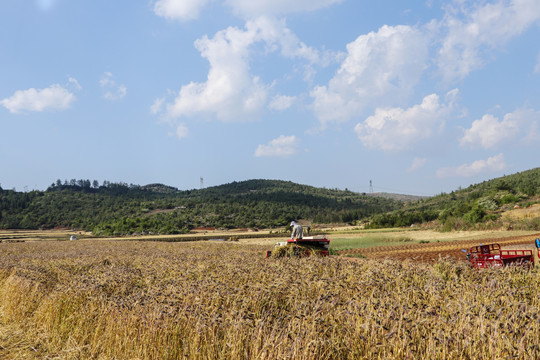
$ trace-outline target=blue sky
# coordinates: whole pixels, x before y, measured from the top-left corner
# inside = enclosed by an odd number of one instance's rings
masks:
[[[540,166],[540,4],[538,0],[455,1],[271,0],[155,0],[151,1],[3,0],[0,4],[0,187],[20,190],[44,189],[57,179],[83,179],[144,184],[158,182],[184,189],[199,188],[201,176],[206,187],[250,179],[281,179],[315,186],[368,192],[370,180],[375,191],[431,195]]]

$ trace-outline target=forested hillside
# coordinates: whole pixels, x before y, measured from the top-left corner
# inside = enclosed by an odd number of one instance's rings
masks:
[[[467,188],[405,204],[401,201],[351,192],[347,190],[327,189],[274,180],[252,180],[232,183],[204,189],[183,191],[161,184],[151,184],[143,186],[84,180],[56,181],[45,191],[20,192],[0,189],[0,229],[45,229],[64,227],[80,230],[92,231],[96,234],[113,235],[140,233],[173,234],[187,232],[196,227],[235,228],[282,228],[292,220],[304,219],[316,224],[327,223],[364,223],[367,228],[396,227],[430,223],[435,228],[442,230],[455,230],[477,228],[495,228],[505,225],[500,216],[504,211],[514,207],[526,207],[540,202],[540,167],[473,185]],[[527,229],[540,229],[540,217],[512,223],[507,226]]]
[[[58,180],[45,191],[20,192],[0,189],[0,229],[44,229],[62,227],[91,231],[97,234],[114,235],[136,233],[151,233],[170,234],[187,232],[194,227],[206,226],[220,228],[252,227],[257,228],[276,228],[285,226],[293,219],[305,219],[318,223],[350,223],[401,207],[403,203],[394,200],[368,196],[348,191],[323,189],[284,181],[266,180],[250,180],[197,190],[180,191],[175,188],[160,184],[153,184],[142,186],[105,182],[100,185],[97,181],[81,180],[62,181]]]
[[[376,215],[367,226],[372,228],[406,226],[430,222],[434,222],[435,227],[441,230],[479,229],[488,228],[497,228],[502,226],[525,229],[540,230],[540,218],[536,217],[505,223],[502,217],[503,212],[515,207],[526,208],[534,204],[540,203],[540,167],[530,170],[494,179],[470,186],[465,189],[460,189],[447,194],[443,194],[416,202],[410,204],[406,207],[392,212]]]

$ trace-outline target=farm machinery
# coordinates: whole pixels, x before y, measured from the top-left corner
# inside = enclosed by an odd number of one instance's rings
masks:
[[[331,240],[324,235],[320,235],[318,236],[314,236],[304,237],[300,239],[294,239],[296,238],[289,239],[285,242],[280,242],[276,243],[273,251],[266,251],[266,259],[272,256],[279,257],[305,257],[313,255],[320,256],[329,256],[329,245]]]
[[[511,265],[534,267],[535,261],[533,250],[527,249],[501,249],[500,245],[496,243],[493,244],[481,245],[472,247],[467,254],[467,258],[473,268],[478,268],[501,267]],[[540,239],[537,238],[535,242],[538,255],[540,258]]]

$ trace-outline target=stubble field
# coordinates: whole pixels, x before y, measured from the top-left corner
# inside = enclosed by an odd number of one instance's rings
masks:
[[[426,359],[451,359],[540,358],[540,277],[537,269],[527,271],[519,268],[472,270],[462,261],[444,258],[435,263],[387,258],[348,259],[344,257],[263,259],[269,245],[256,243],[195,242],[185,243],[83,240],[79,241],[46,241],[0,244],[0,358],[73,359]]]

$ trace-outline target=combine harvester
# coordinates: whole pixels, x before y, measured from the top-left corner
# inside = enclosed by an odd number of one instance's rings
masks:
[[[313,255],[326,257],[329,256],[329,245],[331,240],[324,235],[314,236],[304,237],[301,239],[290,239],[285,242],[277,242],[274,248],[275,256],[284,256],[305,257]],[[272,257],[272,251],[266,251],[266,258]]]
[[[472,268],[478,268],[501,267],[510,265],[519,266],[534,267],[535,261],[533,250],[525,249],[501,249],[500,245],[495,243],[496,244],[491,244],[475,246],[470,249],[467,255],[467,259],[470,261]],[[537,238],[535,242],[539,258],[540,256],[540,239]]]

